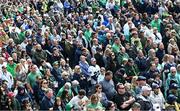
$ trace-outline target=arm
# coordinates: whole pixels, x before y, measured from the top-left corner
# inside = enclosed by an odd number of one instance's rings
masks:
[[[131,96],[131,97],[128,98],[130,99],[124,102],[126,104],[132,104],[135,100],[135,98]]]

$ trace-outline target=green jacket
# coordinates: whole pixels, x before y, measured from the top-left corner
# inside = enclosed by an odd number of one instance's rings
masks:
[[[62,94],[64,90],[64,85],[58,92],[56,96],[57,97],[61,97]],[[72,92],[71,88],[69,88],[68,93],[68,94],[71,98],[73,95],[72,96]]]
[[[125,65],[125,69],[127,76],[138,76],[139,71],[138,70],[137,66],[135,65],[131,66],[127,65]]]

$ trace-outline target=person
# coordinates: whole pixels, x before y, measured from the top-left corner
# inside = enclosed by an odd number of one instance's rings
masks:
[[[140,111],[141,107],[141,105],[139,103],[135,102],[132,106],[130,110],[128,111]]]
[[[91,108],[89,109],[95,109],[95,110],[99,109],[99,110],[103,109],[103,107],[101,103],[100,104],[98,95],[94,94],[93,94],[90,99],[92,101],[87,105],[87,109]]]
[[[15,99],[15,94],[12,92],[8,92],[7,97],[8,95],[8,102],[9,110],[21,110],[21,108],[20,104],[16,98]]]
[[[54,111],[63,111],[62,105],[61,102],[61,98],[57,97],[56,96],[55,102],[53,108]]]
[[[172,82],[170,81],[176,81],[174,82],[178,83],[180,82],[176,79],[178,79],[177,76],[176,71],[176,67],[171,67],[170,70],[170,74],[169,72],[168,77],[166,81],[165,87],[165,91],[167,91],[168,90],[170,85],[171,85]],[[165,92],[165,94],[166,94],[166,93]]]
[[[169,110],[175,110],[173,111],[177,110],[176,111],[180,110],[178,105],[176,101],[177,99],[177,97],[175,95],[171,94],[169,95],[168,95],[167,99],[166,108],[164,109]]]
[[[10,74],[11,73],[7,71],[7,68],[5,64],[2,66],[2,71],[0,71],[0,77],[3,82],[3,80],[7,81],[8,88],[11,89],[13,87],[14,81],[13,76]]]
[[[136,79],[137,85],[134,90],[135,90],[136,95],[139,95],[141,92],[143,86],[149,86],[146,81],[146,77],[142,76],[138,76],[137,81]]]
[[[161,93],[160,86],[158,84],[154,83],[152,85],[152,91],[150,95],[150,101],[152,102],[153,106],[153,108],[156,104],[160,107],[157,109],[164,110],[165,108],[165,99],[162,92]]]
[[[180,97],[179,99],[180,95],[180,92],[179,87],[177,83],[172,83],[167,91],[167,95],[173,94],[174,95],[177,97],[177,101],[176,99],[177,103],[180,103]]]
[[[95,58],[91,58],[91,64],[88,69],[88,72],[91,74],[89,74],[91,77],[91,84],[93,87],[96,83],[97,85],[97,79],[101,72],[100,73],[100,69],[99,65],[96,64],[96,59]]]
[[[31,92],[33,92],[33,89],[32,89],[35,85],[36,81],[36,77],[39,76],[41,76],[41,74],[37,72],[37,68],[36,65],[32,65],[31,67],[31,71],[27,76],[27,82],[29,89],[30,87]]]
[[[116,93],[115,87],[114,83],[112,79],[112,72],[111,71],[107,71],[105,74],[105,76],[104,80],[99,83],[100,85],[101,83],[102,89],[102,90],[106,95],[108,99],[108,100],[112,100],[114,96]],[[109,90],[110,89],[112,90]]]
[[[8,58],[7,68],[7,72],[8,70],[13,77],[14,79],[16,75],[15,74],[16,63],[13,62],[13,58],[11,57]]]
[[[45,92],[45,96],[43,98],[41,103],[40,104],[40,110],[53,110],[53,106],[54,102],[53,101],[53,90],[49,88],[49,90],[48,88]]]
[[[107,107],[109,101],[106,96],[104,92],[102,92],[102,86],[100,84],[96,84],[95,89],[95,94],[98,95],[98,96],[100,100],[100,103],[104,106],[102,107]]]
[[[130,93],[125,90],[125,86],[121,83],[120,83],[118,84],[117,85],[117,93],[114,97],[114,101],[116,104],[118,109],[121,110],[128,110],[132,107],[131,106],[135,100],[135,99]]]
[[[153,109],[153,105],[149,98],[151,92],[151,88],[148,86],[142,86],[141,94],[139,96],[138,95],[136,100],[140,105],[141,103],[141,110],[145,110],[150,111]]]
[[[74,107],[74,109],[79,110],[83,110],[86,104],[87,104],[88,98],[87,99],[85,90],[81,90],[83,89],[79,90],[78,95],[73,97],[68,104],[72,104]]]

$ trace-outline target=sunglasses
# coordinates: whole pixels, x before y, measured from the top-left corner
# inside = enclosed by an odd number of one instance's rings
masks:
[[[49,84],[46,82],[42,83],[45,84]]]

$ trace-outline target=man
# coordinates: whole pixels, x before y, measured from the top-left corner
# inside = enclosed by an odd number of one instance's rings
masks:
[[[117,86],[117,93],[114,98],[115,103],[117,104],[117,108],[120,110],[128,110],[132,107],[131,106],[135,100],[134,96],[133,98],[132,95],[130,93],[125,90],[125,86],[121,83],[120,82]]]
[[[165,88],[165,95],[167,91],[168,90],[170,85],[171,85],[172,81],[176,82],[178,85],[180,81],[178,81],[177,74],[176,75],[177,70],[176,72],[176,67],[171,67],[170,70],[170,74],[169,72],[168,77],[166,81]]]
[[[165,109],[165,100],[163,95],[158,84],[154,83],[152,84],[152,88],[153,92],[152,90],[150,97],[150,101],[151,101],[153,105],[157,104],[159,104],[157,105],[161,107],[158,109],[162,110]]]
[[[0,71],[0,78],[3,82],[3,80],[7,81],[8,90],[9,89],[11,89],[14,83],[14,81],[13,77],[10,73],[10,72],[7,71],[7,69],[6,65],[3,65],[2,67],[2,71]]]
[[[123,62],[123,59],[129,59],[129,56],[126,52],[126,51],[125,47],[121,47],[120,49],[120,53],[117,54],[117,57],[118,65],[121,66]]]
[[[45,49],[44,51],[39,43],[37,46],[36,44],[36,49],[33,56],[35,61],[34,62],[38,65],[40,65],[41,61],[45,61],[44,60],[46,61],[47,59],[47,52],[46,54]]]
[[[121,42],[119,38],[117,37],[116,37],[112,46],[112,48],[113,52],[117,55],[119,53],[120,49],[122,46],[121,47]]]
[[[142,86],[142,88],[140,96],[137,96],[137,101],[140,105],[141,103],[141,109],[142,111],[146,110],[147,111],[152,111],[153,105],[149,98],[151,92],[151,88],[148,86]]]
[[[37,72],[37,68],[36,65],[32,65],[31,68],[31,72],[28,74],[27,78],[27,82],[29,89],[30,87],[31,92],[33,92],[33,89],[31,88],[35,87],[36,83],[36,79],[37,77],[41,77],[41,74]]]
[[[53,97],[53,90],[49,88],[49,90],[48,88],[45,92],[45,96],[44,96],[40,105],[40,110],[49,110],[50,111],[51,110],[52,111],[53,109],[54,102]]]
[[[85,96],[86,94],[85,90],[81,89],[80,91],[79,89],[78,95],[73,97],[70,101],[69,104],[72,104],[74,107],[74,109],[81,110],[86,104],[88,100],[89,99]]]
[[[88,72],[89,66],[88,62],[86,61],[86,57],[82,55],[80,57],[79,65],[83,74],[85,77],[89,77],[90,76]]]
[[[135,64],[136,64],[140,72],[142,72],[146,71],[147,67],[148,67],[147,64],[147,59],[144,55],[143,51],[141,50],[139,50],[138,53],[138,55],[135,60]]]
[[[177,97],[177,103],[180,103],[180,90],[178,84],[174,83],[173,82],[170,86],[169,90],[167,92],[168,94],[167,95],[173,94],[174,95]]]
[[[7,71],[9,71],[12,76],[15,77],[17,75],[15,73],[16,63],[13,62],[13,58],[11,57],[9,57],[8,60],[7,67]]]
[[[91,80],[91,84],[93,87],[96,83],[97,85],[97,79],[100,74],[100,69],[99,65],[96,64],[96,59],[95,58],[91,58],[91,65],[88,69],[89,74],[90,72]]]
[[[149,86],[146,82],[146,77],[142,76],[138,76],[137,83],[138,85],[135,90],[136,95],[139,95],[141,91],[143,86]]]
[[[130,110],[128,111],[140,111],[141,105],[139,103],[135,102],[132,106]]]
[[[154,16],[154,20],[151,21],[151,25],[154,29],[155,26],[158,30],[159,33],[161,29],[161,22],[162,22],[160,18],[159,20],[159,16],[157,14],[155,15]]]
[[[105,76],[104,80],[100,82],[101,86],[102,86],[102,90],[106,95],[108,99],[108,100],[112,100],[114,96],[116,93],[115,86],[114,88],[114,83],[112,79],[113,75],[111,71],[107,71],[105,74]]]
[[[132,82],[131,81],[134,75],[135,76],[139,75],[139,72],[136,66],[136,64],[134,64],[134,62],[132,58],[129,58],[129,59],[126,65],[125,66],[125,70],[127,75],[126,79],[128,82]]]

